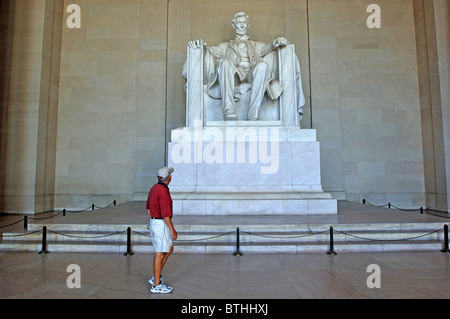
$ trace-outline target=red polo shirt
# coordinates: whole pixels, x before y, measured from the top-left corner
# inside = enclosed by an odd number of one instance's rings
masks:
[[[151,217],[158,218],[173,217],[173,204],[169,189],[164,183],[158,183],[153,186],[149,192],[147,201],[146,208],[150,210]]]

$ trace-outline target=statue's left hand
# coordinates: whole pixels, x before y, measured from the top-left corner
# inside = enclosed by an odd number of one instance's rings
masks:
[[[276,39],[273,42],[273,47],[276,48],[285,46],[289,43],[287,39],[283,37],[280,37]]]
[[[197,40],[190,41],[189,40],[188,45],[190,48],[197,49],[198,49],[203,46],[207,45],[206,42],[205,42],[201,39],[195,39]]]

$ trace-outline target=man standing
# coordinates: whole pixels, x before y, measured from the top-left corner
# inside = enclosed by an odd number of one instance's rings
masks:
[[[173,251],[173,247],[172,240],[177,240],[177,233],[172,223],[173,209],[172,199],[169,190],[168,186],[171,181],[171,175],[175,170],[172,168],[164,167],[158,170],[158,183],[153,186],[149,192],[146,206],[150,221],[149,228],[155,252],[153,265],[154,275],[149,281],[152,285],[150,291],[153,293],[169,293],[173,291],[173,287],[167,286],[161,277],[161,273],[168,258]]]

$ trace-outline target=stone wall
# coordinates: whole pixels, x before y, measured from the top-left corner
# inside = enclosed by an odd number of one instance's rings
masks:
[[[393,203],[401,207],[420,206],[424,201],[423,162],[414,21],[412,2],[408,0],[390,1],[375,1],[381,7],[381,29],[369,29],[365,21],[369,15],[365,10],[373,1],[317,1],[309,1],[309,18],[311,53],[311,76],[312,116],[313,128],[317,129],[322,151],[322,172],[324,189],[335,193],[336,197],[359,202],[364,198],[375,204]]]
[[[445,181],[442,192],[446,198],[449,175],[445,163],[449,153],[447,120],[441,125],[440,166],[436,167],[435,158],[429,159],[430,125],[427,128],[423,86],[419,80],[425,70],[421,64],[424,44],[418,34],[423,31],[416,12],[422,10],[418,0],[375,1],[381,8],[381,29],[370,29],[366,25],[368,0],[250,0],[246,1],[186,0],[37,0],[26,6],[23,0],[16,0],[15,24],[8,108],[8,132],[4,136],[6,147],[3,210],[36,212],[49,208],[85,208],[93,204],[104,206],[115,200],[121,202],[143,199],[154,182],[157,169],[167,163],[167,150],[171,130],[185,125],[185,96],[181,71],[186,55],[186,43],[198,37],[213,45],[235,37],[230,21],[237,11],[244,10],[251,17],[250,38],[267,43],[279,36],[284,36],[295,45],[302,69],[302,80],[307,101],[302,127],[316,129],[321,148],[322,186],[337,198],[359,201],[364,198],[377,204],[389,202],[402,207],[425,206],[425,193],[435,194],[435,176],[440,175]],[[448,101],[448,12],[446,0],[433,0],[435,20],[436,49],[439,53],[437,62],[439,78],[441,106]],[[69,29],[65,24],[68,14],[65,9],[71,3],[81,7],[81,29]],[[18,199],[13,205],[5,204],[7,195]],[[442,109],[444,119],[448,118],[448,110]],[[25,55],[26,64],[16,62]],[[48,28],[51,19],[53,26],[51,36]],[[41,204],[28,206],[38,198]],[[431,206],[437,201],[427,201]]]
[[[56,178],[57,207],[79,207],[93,202],[102,207],[116,199],[120,202],[132,200],[134,192],[147,192],[150,185],[154,180],[154,172],[164,164],[166,146],[165,141],[167,30],[167,0],[98,1],[86,0],[82,1],[65,1],[66,6],[70,3],[77,3],[82,11],[82,29],[68,29],[65,25],[61,55],[61,76],[60,105],[58,117],[58,136]]]

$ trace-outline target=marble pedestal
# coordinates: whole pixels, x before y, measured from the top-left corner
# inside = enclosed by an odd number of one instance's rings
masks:
[[[175,168],[170,188],[174,204],[174,211],[181,215],[298,215],[321,214],[337,214],[337,201],[322,190],[320,172],[320,152],[315,130],[303,129],[292,127],[280,127],[279,121],[266,121],[250,122],[246,121],[214,122],[209,121],[206,126],[196,125],[173,130],[169,147],[168,165]]]

